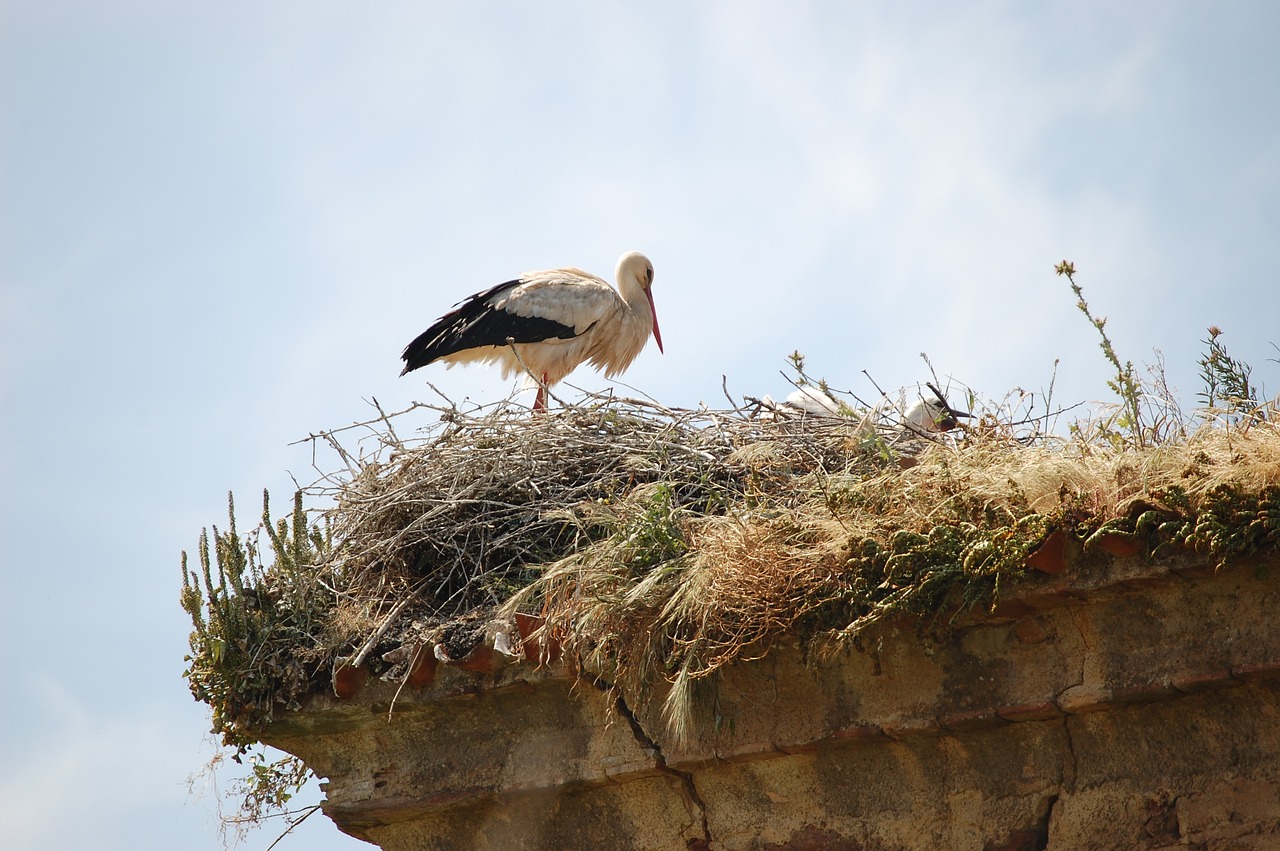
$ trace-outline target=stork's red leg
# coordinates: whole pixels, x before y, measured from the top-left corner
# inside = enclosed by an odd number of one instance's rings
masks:
[[[546,409],[546,387],[547,375],[545,371],[542,377],[542,381],[539,385],[533,408],[534,411],[541,411]]]

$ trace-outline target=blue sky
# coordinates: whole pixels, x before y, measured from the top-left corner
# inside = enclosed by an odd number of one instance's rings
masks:
[[[786,394],[785,355],[799,347],[815,373],[871,398],[864,370],[889,389],[929,378],[922,351],[939,370],[991,397],[1047,387],[1056,359],[1059,401],[1106,401],[1109,370],[1054,263],[1068,257],[1123,357],[1150,363],[1162,351],[1170,379],[1190,407],[1205,326],[1221,325],[1226,345],[1276,391],[1280,306],[1274,263],[1280,224],[1280,6],[1270,2],[872,3],[94,3],[0,0],[0,612],[0,765],[0,819],[9,849],[220,848],[211,795],[191,797],[185,779],[213,755],[206,708],[192,701],[180,676],[188,625],[178,605],[178,551],[194,548],[201,526],[223,522],[226,491],[235,490],[247,524],[263,486],[284,506],[295,478],[312,479],[305,434],[368,417],[371,396],[391,410],[432,398],[426,380],[456,399],[499,400],[513,387],[493,370],[432,368],[398,379],[400,348],[460,297],[528,270],[575,264],[609,277],[620,253],[635,248],[651,256],[666,352],[644,351],[624,380],[669,405],[721,404],[722,375],[734,395]],[[284,847],[361,848],[319,817]],[[586,370],[569,380],[591,390],[608,383]]]

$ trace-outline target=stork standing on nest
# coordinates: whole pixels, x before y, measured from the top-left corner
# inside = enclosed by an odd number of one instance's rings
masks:
[[[468,297],[407,345],[401,356],[405,364],[401,376],[438,360],[451,366],[462,363],[499,363],[504,378],[527,370],[539,387],[533,409],[545,409],[547,387],[558,383],[583,362],[588,362],[611,378],[623,372],[645,346],[651,332],[661,352],[662,343],[651,291],[655,271],[649,259],[636,251],[622,255],[616,268],[617,290],[600,278],[573,267],[530,273]]]

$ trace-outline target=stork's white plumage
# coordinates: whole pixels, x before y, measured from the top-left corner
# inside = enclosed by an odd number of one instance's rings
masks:
[[[612,377],[623,372],[643,349],[651,332],[662,352],[662,342],[652,298],[653,266],[643,254],[632,252],[622,255],[616,268],[617,290],[600,278],[573,267],[530,273],[469,297],[416,338],[403,350],[404,374],[438,360],[450,366],[461,363],[499,363],[505,378],[528,369],[540,382],[534,409],[545,408],[545,387],[558,383],[584,361]]]
[[[783,404],[788,407],[809,415],[833,417],[841,415],[839,406],[833,398],[819,389],[810,385],[802,385],[790,394]]]
[[[926,385],[932,394],[929,398],[917,390],[916,399],[903,410],[902,403],[894,404],[888,399],[863,415],[863,423],[869,428],[874,428],[873,423],[888,411],[888,415],[897,421],[901,430],[911,434],[922,435],[946,432],[957,427],[957,417],[971,417],[970,413],[952,408],[941,394],[930,385]],[[838,417],[857,414],[853,407],[843,410],[834,397],[812,385],[801,385],[779,405],[768,396],[762,397],[763,407],[770,411],[818,417]],[[900,417],[894,411],[902,411]]]
[[[969,413],[951,408],[944,400],[920,396],[907,408],[902,418],[904,427],[916,433],[936,433],[949,431],[957,426],[957,417],[970,417]]]

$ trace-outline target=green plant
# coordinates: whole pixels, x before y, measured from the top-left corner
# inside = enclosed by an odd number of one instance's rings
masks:
[[[245,539],[238,534],[233,497],[228,495],[229,530],[201,533],[198,551],[199,571],[189,568],[187,553],[182,552],[182,604],[194,623],[185,673],[193,696],[213,709],[212,732],[221,736],[224,744],[241,749],[252,742],[278,706],[296,707],[296,699],[309,689],[327,614],[336,602],[333,592],[317,579],[317,570],[329,553],[333,542],[322,528],[309,524],[301,492],[296,493],[291,517],[271,522],[268,495],[264,490],[262,525]],[[272,565],[263,565],[258,546],[259,531],[267,534],[274,557]]]
[[[1122,413],[1117,423],[1126,431],[1133,445],[1140,448],[1147,445],[1147,431],[1144,427],[1142,412],[1142,389],[1131,360],[1122,364],[1105,330],[1107,319],[1093,315],[1083,295],[1082,289],[1073,278],[1076,271],[1073,262],[1064,260],[1055,266],[1055,274],[1066,277],[1077,299],[1077,307],[1098,331],[1101,337],[1100,347],[1116,371],[1116,376],[1108,381],[1108,385],[1121,399]]]
[[[228,494],[228,531],[202,531],[198,549],[199,570],[189,567],[187,554],[183,552],[181,601],[193,624],[184,674],[195,699],[210,705],[212,712],[212,730],[232,752],[234,761],[250,765],[250,773],[236,782],[232,790],[241,800],[238,814],[225,820],[240,830],[275,815],[286,815],[287,802],[313,776],[302,761],[291,755],[270,761],[256,738],[278,707],[296,708],[298,699],[309,690],[319,666],[328,655],[321,650],[325,618],[335,597],[316,576],[333,548],[328,531],[309,522],[300,491],[296,493],[291,517],[271,521],[268,495],[264,490],[262,524],[245,538],[238,533],[233,495]],[[258,548],[260,533],[266,533],[273,557],[270,564],[264,564]]]
[[[231,792],[240,800],[239,814],[227,820],[243,833],[244,828],[257,826],[269,819],[279,817],[289,819],[288,826],[276,842],[318,809],[318,805],[305,808],[299,813],[289,812],[288,803],[314,776],[302,760],[290,754],[272,761],[263,750],[255,750],[249,756],[250,773],[233,783]]]
[[[1230,356],[1219,338],[1223,332],[1216,326],[1209,326],[1207,339],[1202,341],[1208,348],[1205,354],[1198,362],[1201,368],[1200,376],[1204,384],[1204,390],[1197,395],[1210,411],[1221,409],[1227,414],[1248,415],[1258,408],[1257,389],[1250,381],[1252,370],[1250,365]]]
[[[685,553],[688,547],[679,526],[681,513],[673,503],[673,490],[669,483],[660,483],[653,486],[647,498],[642,501],[639,512],[619,531],[621,544],[618,553],[624,563],[638,573],[643,573],[655,566],[676,558]]]

